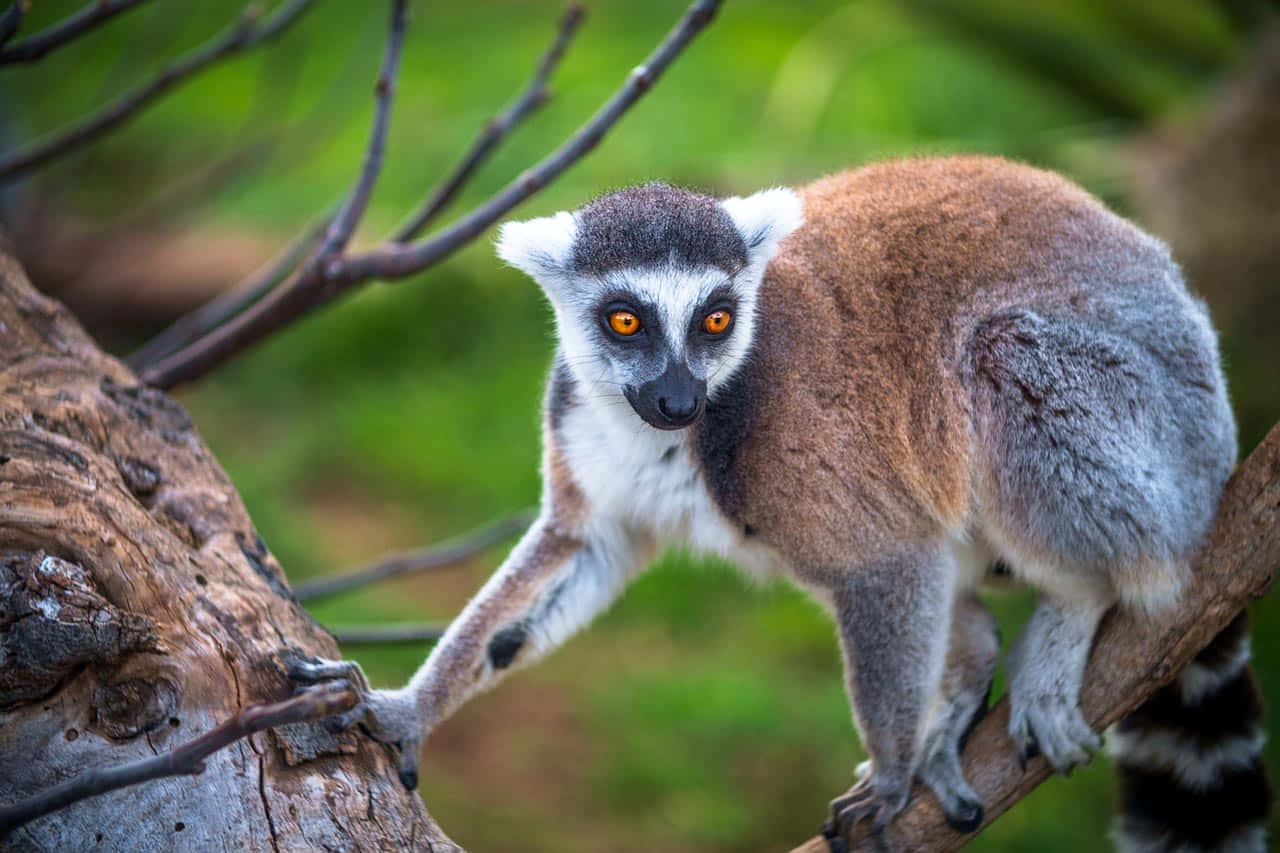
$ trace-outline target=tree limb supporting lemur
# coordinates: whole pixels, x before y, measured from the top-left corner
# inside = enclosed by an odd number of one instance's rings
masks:
[[[0,846],[37,850],[128,849],[143,851],[234,848],[261,851],[456,849],[396,777],[388,750],[355,733],[334,736],[321,725],[303,722],[257,731],[277,714],[300,720],[332,709],[292,700],[283,654],[334,658],[338,646],[295,600],[277,563],[257,534],[237,494],[177,402],[145,386],[121,363],[102,353],[64,308],[34,291],[0,244],[0,506],[0,766],[22,772],[0,772],[0,822],[16,827]],[[200,763],[206,769],[196,778],[156,771],[190,772]],[[120,781],[142,783],[111,791]]]
[[[1112,612],[1104,621],[1092,652],[1080,704],[1087,719],[1099,732],[1126,715],[1177,674],[1222,629],[1255,598],[1268,591],[1280,561],[1280,423],[1238,467],[1228,484],[1207,544],[1198,558],[1194,579],[1173,611],[1154,617],[1128,612]],[[964,755],[965,773],[985,805],[984,828],[1047,779],[1052,771],[1044,759],[1037,757],[1021,767],[1018,750],[1006,733],[1009,717],[1008,699],[1001,699],[972,733]],[[883,844],[892,850],[949,851],[961,847],[973,834],[960,834],[949,828],[933,796],[917,786],[910,807],[890,826],[882,840],[869,836],[865,823],[856,826],[851,838],[830,840],[819,835],[798,847],[797,853],[821,853],[828,850],[875,851]]]

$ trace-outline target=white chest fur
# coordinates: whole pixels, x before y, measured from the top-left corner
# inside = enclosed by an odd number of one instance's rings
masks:
[[[768,549],[745,538],[740,529],[720,512],[708,490],[689,446],[687,431],[661,431],[642,422],[621,399],[615,407],[577,406],[567,410],[558,433],[568,465],[579,488],[583,491],[593,516],[652,534],[663,546],[688,546],[694,551],[722,556],[755,573],[771,573],[774,561]]]

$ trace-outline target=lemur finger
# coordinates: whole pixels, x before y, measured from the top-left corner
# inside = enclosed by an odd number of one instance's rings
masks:
[[[288,675],[291,680],[307,684],[338,678],[349,678],[358,685],[363,681],[362,672],[359,676],[355,675],[360,672],[358,665],[351,661],[312,658],[308,660],[301,659],[292,661],[289,666]]]
[[[326,730],[334,734],[345,732],[355,724],[364,718],[368,709],[367,704],[362,701],[346,711],[326,718],[323,723]]]
[[[421,741],[415,738],[402,740],[398,744],[400,752],[400,759],[399,778],[405,789],[411,791],[417,788],[418,780],[418,764]]]

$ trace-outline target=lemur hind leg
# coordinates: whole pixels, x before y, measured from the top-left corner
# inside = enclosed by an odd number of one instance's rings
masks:
[[[980,323],[969,338],[963,379],[971,395],[975,440],[974,489],[982,533],[1016,575],[1041,591],[1043,600],[1009,655],[1011,733],[1027,753],[1036,744],[1060,773],[1085,761],[1100,742],[1078,709],[1079,690],[1094,634],[1104,610],[1118,602],[1150,611],[1175,601],[1188,573],[1188,560],[1210,523],[1213,507],[1204,497],[1220,490],[1234,445],[1221,413],[1226,401],[1214,373],[1212,333],[1190,313],[1174,311],[1157,282],[1146,300],[1138,288],[1090,316],[1051,314],[1022,309],[1001,312]]]
[[[980,798],[964,777],[960,758],[966,738],[987,711],[991,685],[999,655],[999,637],[995,620],[974,594],[965,593],[957,597],[953,611],[947,664],[924,741],[917,778],[934,792],[950,825],[961,832],[972,832],[982,823],[983,810]]]
[[[1010,716],[1009,730],[1025,761],[1038,749],[1059,773],[1068,773],[1076,766],[1084,763],[1102,746],[1101,738],[1086,722],[1078,706],[1078,699],[1093,638],[1107,603],[1075,603],[1064,606],[1042,600],[1008,655],[1007,664],[1009,682]]]
[[[358,665],[352,661],[294,660],[289,675],[301,684],[336,678],[350,679],[360,695],[358,706],[326,723],[337,730],[357,724],[378,741],[398,746],[401,752],[400,779],[407,788],[416,787],[418,754],[424,738],[471,696],[496,684],[504,675],[535,660],[567,639],[616,598],[632,575],[651,555],[652,545],[613,525],[597,526],[589,536],[566,532],[546,517],[535,523],[503,564],[454,621],[407,686],[392,690],[372,689]]]
[[[945,662],[955,584],[954,560],[941,544],[908,548],[879,560],[833,582],[831,591],[844,655],[848,688],[861,740],[870,758],[870,772],[843,795],[832,801],[832,819],[843,836],[854,823],[869,817],[878,833],[907,805],[912,781],[919,765],[930,703],[938,692]]]

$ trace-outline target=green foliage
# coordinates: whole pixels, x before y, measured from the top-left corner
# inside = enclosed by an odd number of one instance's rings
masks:
[[[1126,133],[1158,114],[1185,107],[1240,50],[1253,6],[1207,2],[946,0],[772,3],[730,0],[717,21],[592,155],[516,214],[527,217],[578,203],[607,188],[656,177],[728,192],[802,180],[876,157],[958,149],[1002,153],[1066,170],[1112,202],[1125,203],[1110,160]],[[788,586],[750,586],[727,568],[676,554],[636,583],[616,608],[555,656],[462,711],[428,746],[422,786],[425,800],[446,829],[477,850],[782,849],[813,834],[859,758],[829,619]],[[552,346],[551,318],[533,284],[500,266],[484,240],[414,281],[372,287],[269,341],[181,397],[244,497],[262,532],[294,580],[449,535],[538,500],[538,401]],[[183,224],[193,228],[262,232],[282,243],[353,181],[365,141],[383,25],[382,4],[321,3],[278,46],[223,64],[92,149],[51,168],[29,187],[104,223],[243,143],[280,136],[255,167],[229,177]],[[481,126],[523,83],[551,36],[559,3],[415,4],[393,118],[387,164],[360,239],[370,241],[393,227],[451,165]],[[127,14],[94,38],[2,78],[10,137],[44,133],[186,49],[235,16],[236,2],[153,3]],[[633,3],[599,0],[554,82],[555,98],[504,146],[461,197],[458,212],[490,193],[578,126],[677,18],[684,0]],[[1105,831],[1114,794],[1108,765],[1102,760],[1070,780],[1054,780],[996,824],[973,847],[1006,851],[1095,850]],[[502,556],[497,549],[460,572],[401,582],[319,607],[316,616],[329,624],[448,619]],[[1280,705],[1280,617],[1274,597],[1258,607],[1257,656],[1274,706]],[[413,671],[426,648],[354,650],[380,684],[399,683]],[[1275,401],[1274,373],[1240,356],[1233,381]],[[993,595],[1008,640],[1027,611],[1027,596]],[[80,3],[35,3],[32,28]]]

